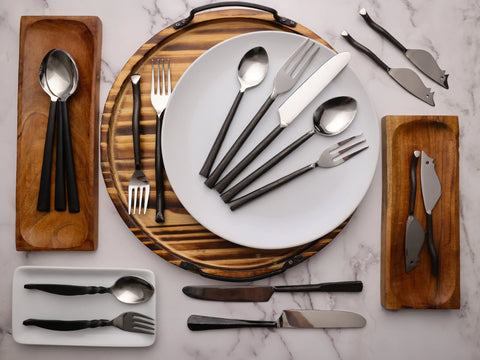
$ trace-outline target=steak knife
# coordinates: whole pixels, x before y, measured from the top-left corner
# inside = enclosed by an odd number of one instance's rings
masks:
[[[356,313],[344,311],[328,310],[284,310],[278,320],[274,321],[243,320],[237,319],[232,319],[195,315],[191,315],[187,321],[188,328],[193,331],[217,329],[242,328],[249,327],[284,328],[360,328],[366,326],[366,319],[362,316]]]
[[[233,285],[219,286],[185,286],[182,290],[187,296],[198,299],[219,301],[260,302],[264,302],[270,299],[274,292],[361,292],[364,284],[360,281],[346,281],[344,282],[336,282],[302,285],[266,286],[237,286]]]
[[[409,211],[407,219],[405,238],[405,258],[406,272],[408,273],[418,266],[419,254],[423,246],[425,236],[425,232],[422,226],[414,214],[416,193],[417,186],[416,175],[418,160],[420,156],[420,151],[416,150],[412,154],[410,170],[410,179],[411,185],[410,192]]]
[[[424,205],[427,216],[427,234],[428,246],[431,258],[431,272],[433,276],[438,276],[439,268],[439,261],[433,235],[433,230],[432,211],[441,196],[442,190],[441,184],[435,169],[434,159],[429,157],[424,151],[422,151],[421,160],[421,186]]]
[[[386,30],[372,20],[364,8],[360,10],[360,14],[371,28],[383,36],[403,52],[408,59],[421,71],[430,78],[442,86],[448,89],[448,75],[445,70],[440,69],[437,63],[431,54],[425,50],[417,49],[407,49]]]

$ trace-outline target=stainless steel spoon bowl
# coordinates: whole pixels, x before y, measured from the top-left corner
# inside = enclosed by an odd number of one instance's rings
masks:
[[[66,101],[77,89],[79,77],[78,69],[74,60],[66,51],[58,49],[53,49],[50,53],[46,65],[45,76],[46,74],[46,84],[52,93],[63,101]]]
[[[149,300],[154,293],[154,288],[150,283],[140,277],[132,276],[125,276],[118,279],[111,287],[93,286],[83,286],[56,284],[25,284],[23,288],[39,290],[54,294],[69,296],[93,294],[97,294],[110,293],[123,303],[134,304],[145,302]]]
[[[256,47],[246,52],[238,64],[237,75],[240,85],[240,89],[214,142],[202,167],[199,174],[205,177],[208,177],[217,155],[220,149],[243,95],[247,89],[255,87],[263,81],[268,71],[269,60],[266,50],[262,47]]]

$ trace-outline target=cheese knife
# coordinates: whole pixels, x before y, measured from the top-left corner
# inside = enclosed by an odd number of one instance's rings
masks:
[[[195,315],[191,315],[187,321],[188,328],[193,331],[217,329],[242,328],[249,327],[282,328],[360,328],[366,326],[366,319],[362,316],[356,313],[344,311],[328,310],[284,310],[278,320],[274,321],[245,320],[237,319],[232,319]]]
[[[302,285],[264,286],[250,286],[246,285],[242,286],[229,285],[219,286],[185,286],[182,290],[187,296],[198,299],[219,301],[260,302],[264,302],[270,299],[274,292],[361,292],[364,284],[360,281],[346,281],[344,282],[335,282],[314,284]]]
[[[418,266],[419,254],[424,242],[425,236],[425,232],[422,226],[414,214],[416,193],[417,186],[416,175],[418,160],[420,156],[420,151],[416,150],[412,154],[410,170],[410,179],[411,185],[410,190],[409,213],[408,213],[405,236],[405,258],[406,272],[408,273]]]
[[[383,36],[392,43],[405,54],[406,57],[421,71],[435,82],[448,89],[448,75],[445,70],[440,69],[436,61],[430,53],[421,49],[407,49],[385,29],[373,21],[364,8],[360,10],[360,14],[371,28]]]
[[[438,276],[439,268],[439,261],[433,235],[433,230],[432,211],[441,196],[442,190],[441,184],[435,169],[434,159],[429,157],[424,151],[422,151],[421,160],[421,186],[424,205],[427,216],[427,236],[428,246],[431,258],[431,274],[434,276]]]
[[[406,90],[421,100],[432,106],[435,106],[433,97],[434,93],[430,91],[431,89],[426,87],[416,73],[410,69],[404,68],[391,68],[387,65],[369,49],[355,40],[347,31],[343,31],[341,34],[350,44],[368,56],[374,61],[383,69],[399,84]]]

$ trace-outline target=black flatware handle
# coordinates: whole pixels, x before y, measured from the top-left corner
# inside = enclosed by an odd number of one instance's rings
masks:
[[[392,69],[388,66],[376,55],[369,49],[365,46],[361,44],[352,37],[351,36],[348,32],[344,31],[343,31],[341,35],[354,47],[362,52],[368,56],[378,65],[383,69],[388,72]]]
[[[57,115],[57,132],[56,155],[56,161],[55,184],[55,190],[54,207],[56,211],[66,211],[66,193],[64,163],[64,131],[63,108],[62,104],[64,101],[59,100],[58,104]]]
[[[214,317],[197,315],[191,315],[187,321],[188,328],[193,331],[220,329],[239,328],[254,327],[258,328],[259,327],[273,328],[277,327],[277,323],[274,321],[263,321],[247,320],[231,319]]]
[[[244,205],[281,186],[291,181],[301,175],[315,168],[316,166],[315,164],[311,164],[302,168],[272,182],[239,198],[232,200],[229,204],[231,210],[233,211]]]
[[[410,181],[411,185],[410,190],[409,213],[409,215],[413,215],[414,214],[415,202],[416,195],[417,179],[416,173],[417,169],[417,165],[420,153],[419,151],[414,151],[412,155],[411,161],[410,172]]]
[[[360,14],[369,26],[375,31],[383,36],[392,43],[404,53],[408,50],[397,40],[384,28],[372,20],[370,16],[368,14],[365,9],[360,10]]]
[[[435,244],[433,234],[433,226],[432,215],[427,213],[427,235],[429,252],[431,257],[431,274],[436,277],[438,276],[439,272],[439,260],[438,255]]]
[[[343,282],[334,282],[314,284],[300,285],[292,285],[274,286],[274,291],[277,292],[316,292],[314,291],[323,292],[361,292],[363,289],[363,283],[360,281],[345,281]]]
[[[133,92],[133,106],[132,123],[133,141],[134,151],[135,169],[141,169],[140,144],[140,108],[141,104],[140,91],[140,75],[136,74],[131,76],[131,80]]]
[[[303,135],[289,145],[246,177],[228,190],[221,194],[222,200],[227,203],[237,195],[241,191],[277,164],[296,149],[310,138],[315,132],[314,130]]]
[[[211,189],[216,183],[229,164],[257,125],[260,120],[270,107],[273,103],[276,97],[271,95],[267,99],[246,127],[239,136],[223,158],[207,179],[206,178],[205,184]]]
[[[68,110],[67,103],[66,101],[60,101],[61,110],[61,114],[63,129],[63,134],[64,160],[66,177],[66,184],[68,203],[68,208],[70,213],[78,213],[80,209],[77,184],[75,168],[74,157]]]
[[[54,141],[56,117],[57,107],[58,101],[50,101],[49,115],[47,125],[44,148],[43,158],[40,181],[37,205],[37,210],[46,212],[50,211],[51,178],[51,173],[53,154]]]
[[[60,331],[72,331],[84,329],[89,328],[93,328],[106,326],[110,326],[110,321],[105,319],[95,320],[54,320],[32,319],[28,319],[23,322],[23,325],[28,326],[35,326],[40,327],[46,329]]]
[[[285,128],[279,125],[271,131],[263,140],[259,142],[256,147],[242,159],[230,172],[217,182],[217,183],[214,187],[218,192],[222,193],[248,165],[281,133]]]
[[[78,286],[74,285],[52,284],[25,284],[24,287],[26,289],[31,289],[38,290],[58,295],[71,296],[81,295],[96,294],[100,293],[101,294],[110,292],[108,288],[99,286]]]
[[[201,176],[208,177],[221,147],[225,138],[229,128],[243,96],[245,92],[240,90],[236,96],[232,105],[213,144],[203,165],[199,173]]]
[[[155,155],[155,164],[156,198],[156,210],[155,221],[158,223],[165,223],[164,210],[165,206],[164,185],[164,166],[163,162],[161,136],[162,129],[163,123],[164,111],[162,111],[160,115],[156,117],[156,132]]]

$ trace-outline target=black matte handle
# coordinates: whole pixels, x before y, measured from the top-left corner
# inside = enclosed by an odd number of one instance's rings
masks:
[[[211,189],[216,183],[226,168],[247,139],[248,137],[257,125],[260,120],[267,111],[274,101],[277,96],[270,95],[247,126],[242,132],[228,151],[217,166],[206,180],[205,183]]]
[[[363,8],[360,14],[364,19],[369,26],[375,31],[383,36],[388,40],[391,42],[403,52],[405,53],[407,50],[402,44],[391,35],[388,31],[378,24],[374,22],[368,14]]]
[[[317,164],[313,163],[304,167],[281,178],[266,185],[243,196],[239,198],[232,200],[229,204],[231,211],[235,210],[249,202],[256,199],[265,194],[287,183],[301,175],[315,168]]]
[[[51,178],[51,173],[53,153],[55,129],[56,117],[57,101],[50,101],[49,115],[47,125],[44,148],[43,159],[40,179],[40,183],[37,204],[37,210],[46,212],[50,211]]]
[[[304,292],[308,291],[329,292],[361,292],[363,288],[363,283],[360,281],[346,281],[344,282],[335,282],[314,284],[302,285],[296,285],[274,286],[274,292]]]
[[[141,103],[140,80],[140,75],[136,74],[131,77],[132,86],[133,92],[133,104],[132,125],[133,139],[134,151],[135,169],[141,169],[140,142],[140,109]]]
[[[218,181],[214,188],[219,192],[223,192],[250,163],[285,129],[286,128],[279,125],[271,131],[262,141],[258,143],[256,147],[248,154],[226,175],[222,179]]]
[[[409,215],[413,215],[414,214],[415,202],[416,194],[417,178],[416,174],[417,170],[417,165],[420,153],[418,151],[414,151],[412,155],[411,161],[410,172],[410,184],[411,182],[410,192],[409,211]]]
[[[162,111],[160,115],[156,117],[156,132],[155,155],[155,168],[156,190],[156,212],[155,221],[158,223],[165,223],[164,210],[165,206],[164,185],[164,168],[162,152],[161,134],[162,130],[164,113],[166,111]]]
[[[274,321],[264,321],[246,320],[230,319],[214,317],[206,316],[195,315],[191,315],[187,321],[188,328],[193,331],[220,329],[239,328],[254,327],[258,328],[259,327],[273,328],[277,327],[277,323]]]
[[[240,90],[236,96],[232,105],[217,136],[201,169],[199,174],[205,177],[208,177],[210,173],[212,167],[230,126],[244,93],[245,92]]]
[[[389,67],[369,49],[355,40],[352,36],[345,31],[341,33],[343,34],[342,35],[351,45],[359,50],[368,56],[383,69],[388,72],[389,70],[390,72],[390,67]]]
[[[58,295],[70,296],[108,293],[109,289],[105,287],[97,286],[78,286],[74,285],[52,284],[25,284],[24,287],[26,289],[31,289],[38,290]]]
[[[61,108],[63,127],[63,134],[64,158],[66,177],[67,190],[68,204],[68,208],[70,213],[78,213],[80,210],[78,193],[73,149],[69,117],[67,103],[66,101],[60,101]]]
[[[56,155],[56,161],[55,184],[55,200],[54,207],[56,211],[66,211],[66,187],[65,182],[64,159],[64,150],[64,119],[63,108],[62,103],[65,102],[60,100],[58,104],[57,115],[57,132]]]
[[[188,17],[184,19],[177,22],[173,25],[174,29],[179,29],[185,26],[191,22],[196,14],[203,11],[215,8],[222,7],[248,7],[260,10],[271,13],[274,17],[276,21],[282,24],[291,27],[295,27],[297,23],[293,21],[284,17],[279,16],[276,10],[272,8],[265,6],[253,3],[245,2],[233,1],[231,2],[221,2],[209,4],[192,9]]]
[[[437,252],[435,245],[433,234],[433,226],[432,215],[427,213],[427,232],[428,246],[431,258],[431,274],[436,277],[438,276],[439,272],[439,260]]]
[[[258,168],[253,172],[247,176],[228,190],[221,194],[222,200],[227,203],[237,195],[241,191],[262,175],[266,173],[270,169],[277,164],[288,155],[309,139],[316,132],[312,130],[312,131],[305,134],[300,137],[273,157]]]
[[[111,325],[110,321],[102,319],[98,320],[70,320],[66,321],[60,320],[52,320],[32,319],[28,319],[23,322],[23,325],[30,326],[35,326],[51,330],[62,331],[72,331],[84,329],[89,328],[93,328],[107,326]]]

